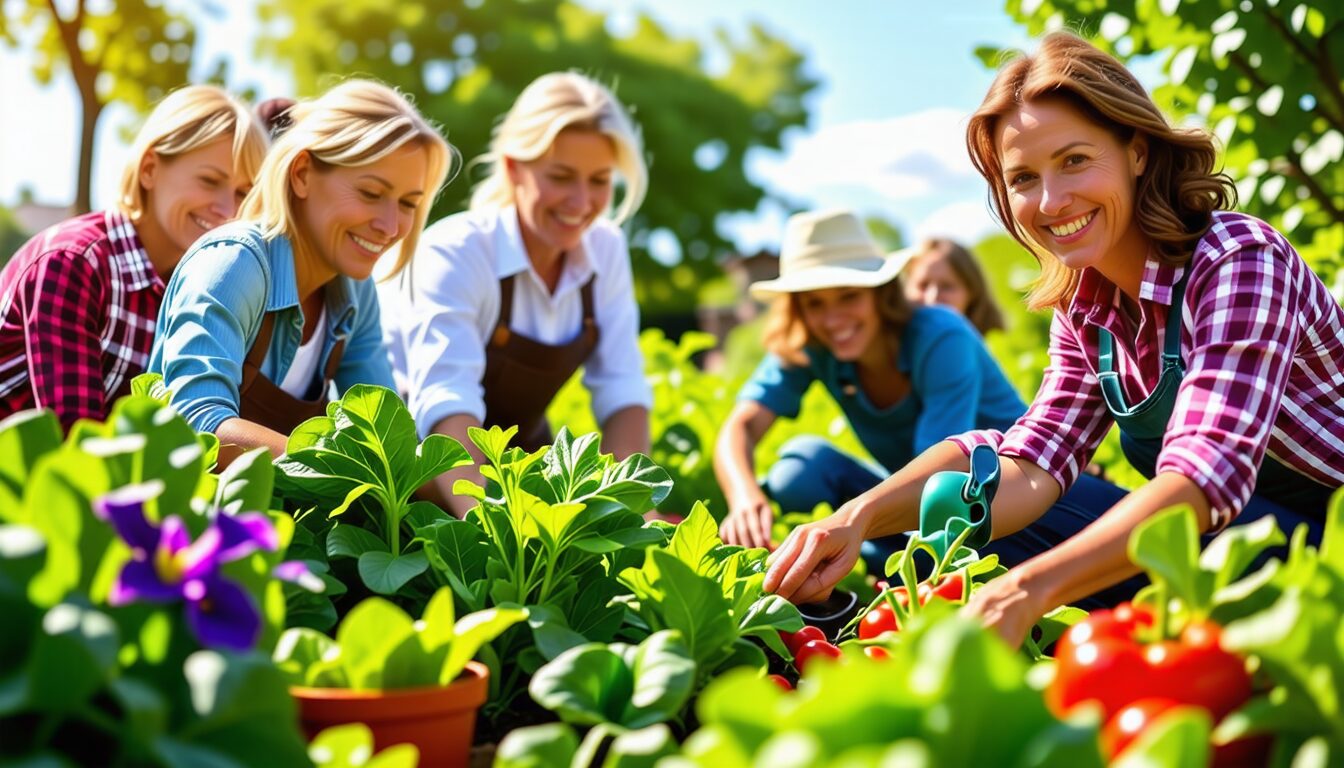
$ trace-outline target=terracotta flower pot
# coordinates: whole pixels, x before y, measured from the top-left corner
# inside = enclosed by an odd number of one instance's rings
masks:
[[[472,660],[452,685],[383,691],[357,691],[335,688],[290,687],[290,694],[297,702],[302,729],[310,741],[323,728],[353,722],[363,722],[372,730],[376,750],[407,741],[418,746],[421,766],[442,766],[446,768],[467,768],[477,712],[487,699],[488,667]]]

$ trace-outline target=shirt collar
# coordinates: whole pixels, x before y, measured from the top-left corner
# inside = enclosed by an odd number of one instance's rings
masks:
[[[272,312],[285,309],[298,309],[300,301],[297,291],[297,282],[292,245],[288,237],[280,236],[265,241],[266,246],[272,250],[270,262],[272,267],[271,284],[267,299],[266,312]],[[338,274],[325,286],[324,302],[329,328],[338,333],[346,326],[355,307],[354,281],[347,276]]]
[[[114,264],[119,278],[128,291],[140,291],[155,285],[163,289],[163,282],[155,270],[141,241],[130,219],[120,211],[110,210],[105,213],[105,223]]]
[[[1096,320],[1102,313],[1110,312],[1117,302],[1118,288],[1097,270],[1090,267],[1083,270],[1068,309],[1069,316],[1077,323]],[[1169,306],[1172,301],[1174,284],[1184,275],[1186,267],[1167,264],[1150,255],[1145,261],[1139,292],[1139,299]]]
[[[535,275],[523,241],[516,206],[510,205],[499,210],[500,224],[497,237],[496,277],[502,278],[530,270]],[[591,250],[592,226],[582,236],[579,247],[566,253],[563,271],[556,294],[563,293],[568,286],[579,286],[599,270],[595,261],[590,256]]]

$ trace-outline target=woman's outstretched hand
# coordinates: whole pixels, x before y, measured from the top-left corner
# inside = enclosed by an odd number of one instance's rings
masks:
[[[773,520],[773,510],[765,494],[756,489],[755,493],[747,493],[741,498],[730,501],[730,511],[720,528],[720,536],[725,543],[747,547],[761,547],[773,549],[771,535]]]
[[[775,593],[796,604],[821,601],[828,597],[836,584],[851,571],[859,556],[865,533],[842,509],[829,517],[796,528],[767,561],[769,568],[764,583],[765,591]]]

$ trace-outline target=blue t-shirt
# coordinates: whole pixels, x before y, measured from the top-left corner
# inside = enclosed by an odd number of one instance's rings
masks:
[[[917,307],[901,337],[896,362],[897,368],[909,377],[911,386],[909,395],[887,408],[876,408],[860,388],[856,363],[837,361],[824,346],[808,346],[809,363],[802,367],[792,366],[769,353],[740,391],[737,399],[755,400],[781,417],[797,417],[803,396],[813,381],[820,380],[841,408],[860,442],[885,469],[895,472],[934,443],[973,429],[1008,429],[1027,408],[987,350],[979,334],[963,316],[943,306]]]

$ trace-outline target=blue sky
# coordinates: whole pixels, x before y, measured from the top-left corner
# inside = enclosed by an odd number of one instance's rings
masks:
[[[638,9],[647,12],[679,34],[710,41],[717,26],[739,36],[755,20],[806,53],[809,68],[824,83],[813,98],[812,124],[787,135],[783,152],[760,152],[749,158],[749,173],[769,189],[801,205],[851,207],[898,222],[909,238],[936,233],[974,242],[995,228],[986,211],[983,183],[968,164],[962,139],[965,118],[978,104],[993,77],[971,53],[977,44],[1030,45],[1021,28],[1009,22],[1001,0],[926,1],[922,0],[643,0],[582,0],[586,5],[607,11],[612,29],[618,33]],[[68,75],[43,88],[34,83],[26,55],[3,49],[0,62],[0,201],[13,203],[23,185],[32,188],[40,201],[59,203],[72,199],[77,155],[76,92]],[[197,61],[202,72],[222,54],[231,57],[233,85],[255,84],[264,96],[289,92],[286,78],[251,61],[250,50],[230,50],[228,46],[252,36],[254,0],[220,5],[226,16],[202,29]],[[100,125],[94,179],[94,206],[108,204],[127,150],[117,129],[131,120],[124,110],[111,108]],[[769,205],[758,211],[722,217],[721,226],[744,249],[774,245],[782,228],[784,213]]]

